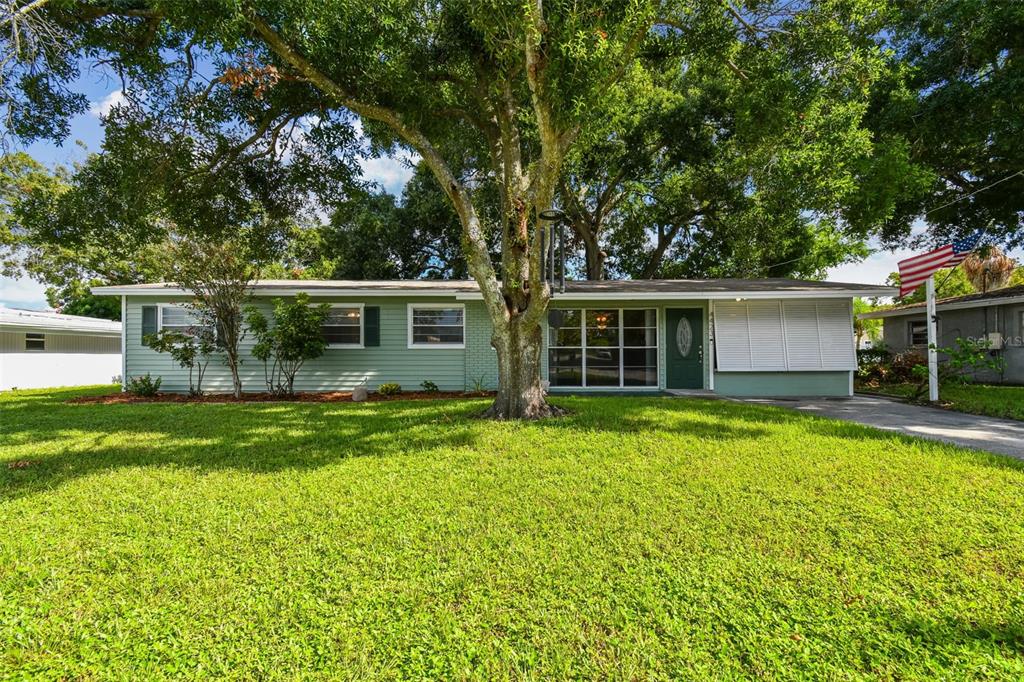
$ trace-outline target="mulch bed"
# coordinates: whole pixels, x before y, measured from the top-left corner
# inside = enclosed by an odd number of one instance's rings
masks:
[[[236,399],[230,394],[207,394],[196,396],[174,393],[160,393],[155,396],[146,397],[125,393],[119,393],[95,396],[84,396],[71,399],[65,402],[76,404],[115,404],[138,403],[250,403],[273,402],[352,402],[352,392],[299,392],[292,396],[282,396],[266,392],[260,393],[245,393],[242,398]],[[442,392],[405,392],[395,395],[382,395],[370,392],[366,402],[381,402],[409,400],[468,399],[494,396],[495,392]]]

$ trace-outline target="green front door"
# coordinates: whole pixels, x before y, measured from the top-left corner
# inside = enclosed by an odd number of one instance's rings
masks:
[[[676,309],[668,308],[666,312],[666,331],[665,336],[667,365],[666,370],[666,387],[670,389],[702,389],[704,385],[703,356],[704,355],[703,310],[699,308],[684,308]]]

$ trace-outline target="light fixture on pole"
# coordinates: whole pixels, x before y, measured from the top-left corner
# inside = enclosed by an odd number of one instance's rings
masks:
[[[542,280],[545,261],[548,265],[547,270],[552,288],[556,280],[555,226],[558,226],[558,247],[560,263],[559,280],[559,289],[561,294],[565,292],[565,245],[564,226],[567,216],[563,210],[555,208],[549,208],[539,212],[538,216],[542,221],[553,223],[552,227],[548,230],[548,237],[545,241],[545,232],[543,228],[541,232],[542,254]],[[544,254],[544,246],[547,241],[547,252]]]

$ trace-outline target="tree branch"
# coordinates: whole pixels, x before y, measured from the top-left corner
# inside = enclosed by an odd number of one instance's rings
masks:
[[[320,70],[286,42],[263,18],[250,10],[249,19],[257,33],[274,53],[308,79],[311,83],[338,103],[360,116],[385,123],[419,153],[453,203],[460,218],[467,247],[467,261],[481,289],[491,314],[500,318],[507,316],[500,290],[487,246],[487,240],[475,209],[465,188],[433,145],[418,129],[404,121],[398,113],[386,107],[361,101]]]

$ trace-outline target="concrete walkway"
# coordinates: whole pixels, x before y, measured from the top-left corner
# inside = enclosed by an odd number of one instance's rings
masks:
[[[816,415],[859,423],[881,429],[1007,455],[1024,460],[1024,422],[971,415],[938,408],[914,405],[884,398],[858,395],[847,399],[743,399],[744,402],[774,405]]]

